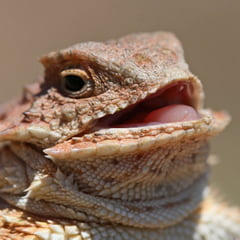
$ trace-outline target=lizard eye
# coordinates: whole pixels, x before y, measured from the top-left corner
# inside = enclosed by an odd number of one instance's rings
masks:
[[[85,84],[84,80],[80,77],[75,75],[68,75],[64,77],[65,86],[66,90],[74,92],[77,91],[81,90]]]
[[[62,71],[60,75],[61,75],[61,82],[62,90],[70,97],[76,98],[85,97],[89,97],[93,90],[93,81],[90,79],[89,78],[85,71],[84,71],[80,69],[68,69],[63,71]]]

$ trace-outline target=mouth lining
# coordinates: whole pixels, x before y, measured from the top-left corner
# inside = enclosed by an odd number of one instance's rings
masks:
[[[174,122],[178,122],[196,120],[201,118],[199,113],[197,112],[195,104],[193,99],[194,93],[194,89],[192,83],[184,81],[180,81],[178,82],[172,83],[152,94],[143,100],[137,103],[133,104],[129,106],[125,109],[115,113],[111,115],[106,116],[99,120],[97,124],[97,128],[124,128],[141,127]]]

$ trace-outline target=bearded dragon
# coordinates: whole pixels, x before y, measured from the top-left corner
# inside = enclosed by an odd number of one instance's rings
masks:
[[[210,165],[208,140],[223,130],[231,118],[224,112],[217,112],[203,108],[204,93],[200,80],[191,73],[184,59],[183,50],[179,41],[173,34],[165,32],[131,34],[116,40],[104,42],[89,42],[77,44],[66,49],[51,53],[41,58],[46,71],[43,80],[26,87],[21,98],[1,106],[0,125],[0,139],[1,143],[0,164],[0,240],[101,240],[105,239],[130,240],[182,240],[235,240],[240,239],[240,211],[219,200],[209,186],[209,177]]]

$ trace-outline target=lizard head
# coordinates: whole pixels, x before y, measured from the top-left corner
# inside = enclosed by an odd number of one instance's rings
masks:
[[[153,34],[130,35],[115,41],[110,41],[103,43],[90,42],[75,45],[63,50],[51,53],[41,59],[45,69],[44,81],[24,92],[23,98],[16,108],[11,108],[12,114],[4,112],[0,126],[2,130],[0,140],[17,140],[31,143],[44,147],[49,147],[77,137],[81,138],[87,135],[101,132],[113,139],[120,135],[128,135],[132,132],[140,137],[149,136],[149,132],[154,131],[161,132],[165,129],[184,129],[186,125],[197,126],[204,123],[212,129],[211,120],[215,119],[212,113],[202,113],[203,93],[201,82],[189,72],[188,67],[184,60],[181,45],[174,35],[167,33],[157,33]],[[217,114],[221,119],[224,127],[227,117],[223,114]]]

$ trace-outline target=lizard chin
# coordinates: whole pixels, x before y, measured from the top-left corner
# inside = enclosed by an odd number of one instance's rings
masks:
[[[99,120],[97,126],[100,128],[126,128],[141,127],[168,123],[188,121],[197,120],[201,118],[200,114],[199,114],[194,105],[193,96],[193,87],[191,83],[180,81],[182,82],[173,83],[159,90],[155,93],[149,96],[141,102],[134,104],[114,114],[109,116],[109,115]]]

